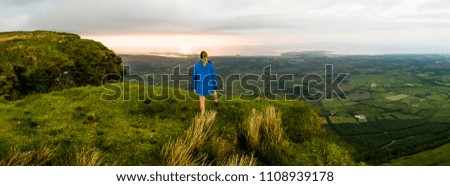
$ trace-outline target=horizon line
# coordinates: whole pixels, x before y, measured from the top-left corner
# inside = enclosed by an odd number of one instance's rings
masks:
[[[439,55],[447,57],[450,57],[450,53],[380,53],[376,54],[364,53],[353,54],[349,53],[336,53],[332,51],[320,50],[303,50],[305,51],[300,51],[280,52],[273,55],[256,54],[254,55],[245,54],[225,55],[210,55],[217,57],[283,57],[283,55],[289,55],[290,52],[294,55],[299,55],[303,54],[304,56],[313,55],[328,57],[339,56],[375,56],[396,55],[400,55],[398,56],[405,55]],[[157,52],[153,51],[145,52],[135,52],[113,51],[119,55],[146,55],[150,56],[173,57],[190,57],[197,56],[200,54],[190,53],[187,54],[178,52]],[[322,52],[322,54],[313,54],[316,52]]]

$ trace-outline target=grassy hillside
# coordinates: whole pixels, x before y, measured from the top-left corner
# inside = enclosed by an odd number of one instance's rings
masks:
[[[450,143],[441,146],[437,148],[421,152],[410,156],[406,156],[392,161],[382,165],[388,165],[409,166],[418,166],[429,165],[446,166],[450,166]]]
[[[91,40],[81,39],[78,35],[67,33],[62,33],[46,31],[36,31],[32,32],[0,32],[0,96],[10,100],[18,99],[27,94],[47,92],[54,90],[58,90],[69,87],[89,85],[100,85],[104,76],[109,73],[121,73],[122,69],[120,57],[100,43]]]
[[[155,101],[157,96],[151,95],[152,100],[138,101],[138,97],[144,95],[145,87],[120,83],[111,85],[111,87],[124,86],[129,87],[124,93],[130,95],[131,101],[100,101],[102,94],[111,92],[104,88],[87,86],[28,96],[21,100],[11,101],[0,99],[0,165],[351,165],[355,164],[348,152],[340,146],[340,141],[330,137],[323,129],[315,111],[302,101],[270,101],[261,99],[254,101],[222,101],[218,109],[209,101],[206,106],[211,111],[204,117],[198,116],[198,102],[194,100],[178,101],[172,93],[178,89],[155,87],[157,91],[168,90],[163,94],[170,94],[169,99],[162,101]],[[193,93],[180,90],[176,95]],[[172,161],[184,158],[182,162]]]

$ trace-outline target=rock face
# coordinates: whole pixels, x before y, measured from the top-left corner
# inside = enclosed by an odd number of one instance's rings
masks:
[[[82,39],[76,34],[52,32],[48,31],[35,31],[33,32],[6,32],[0,33],[0,96],[10,100],[19,98],[25,95],[35,93],[47,92],[75,86],[94,85],[99,85],[104,81],[110,80],[104,77],[108,74],[122,74],[122,59],[113,52],[99,42],[90,40]],[[107,76],[110,77],[120,77],[118,76]]]

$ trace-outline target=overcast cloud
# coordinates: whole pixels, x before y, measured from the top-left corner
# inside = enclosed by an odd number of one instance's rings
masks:
[[[360,49],[370,53],[448,53],[450,46],[450,0],[349,0],[345,1],[327,0],[302,1],[298,0],[210,0],[206,1],[196,0],[183,1],[169,0],[16,0],[1,0],[0,5],[0,31],[27,30],[50,30],[70,32],[82,35],[96,36],[131,35],[165,35],[169,34],[198,35],[225,35],[246,38],[250,38],[259,45],[264,45],[275,50],[319,49],[349,52]]]

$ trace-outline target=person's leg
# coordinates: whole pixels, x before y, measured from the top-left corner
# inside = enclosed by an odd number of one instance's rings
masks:
[[[205,96],[199,96],[200,103],[200,107],[201,113],[203,116],[205,112]]]
[[[217,107],[218,105],[218,98],[216,90],[214,90],[213,95],[212,93],[214,101]]]

